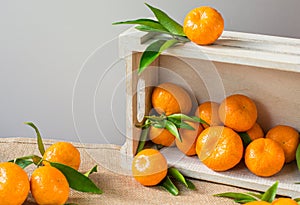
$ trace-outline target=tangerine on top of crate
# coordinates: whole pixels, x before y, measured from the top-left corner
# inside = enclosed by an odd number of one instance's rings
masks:
[[[222,35],[213,45],[205,46],[199,46],[191,42],[187,43],[183,46],[179,45],[168,49],[163,54],[184,57],[201,59],[227,63],[238,64],[290,71],[296,72],[300,72],[300,39],[289,38],[265,35],[245,33],[240,32],[224,31]],[[160,39],[169,38],[162,34],[141,32],[131,28],[120,35],[119,39],[120,43],[120,57],[124,57],[130,55],[133,47],[138,52],[143,52],[150,42]],[[176,49],[180,46],[180,49]]]

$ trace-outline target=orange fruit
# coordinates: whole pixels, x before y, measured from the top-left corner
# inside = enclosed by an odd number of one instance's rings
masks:
[[[246,205],[268,205],[272,204],[265,201],[252,201],[254,202],[250,202],[243,204]]]
[[[152,186],[156,185],[167,175],[167,171],[168,167],[167,162],[165,158],[158,150],[152,149],[145,149],[141,151],[134,157],[132,164],[132,169],[133,177],[140,183],[145,186]]]
[[[79,169],[80,163],[81,162],[80,157],[80,153],[77,148],[72,145],[71,143],[67,142],[57,142],[52,145],[47,149],[46,150],[43,156],[43,159],[48,161],[53,162],[61,163],[65,165],[69,166],[77,170]],[[48,165],[49,163],[44,161],[43,163],[44,165]]]
[[[151,126],[149,132],[149,136],[150,140],[156,144],[159,144],[165,146],[170,146],[174,145],[175,141],[175,136],[170,133],[167,129],[163,128],[158,128]]]
[[[154,88],[152,95],[152,105],[155,110],[160,114],[170,115],[175,113],[179,113],[188,114],[191,110],[192,106],[192,102],[190,97],[186,90],[185,90],[181,87],[172,83],[163,83]]]
[[[176,138],[175,140],[177,148],[183,153],[188,156],[191,156],[196,155],[196,144],[197,138],[202,131],[203,131],[203,127],[198,123],[186,121],[187,125],[188,124],[196,130],[183,129],[185,128],[178,129],[182,139],[182,141],[181,141]]]
[[[221,35],[224,29],[224,20],[222,16],[216,9],[207,6],[203,6],[201,7],[195,8],[189,12],[186,16],[184,20],[183,27],[184,32],[189,39],[193,42],[200,45],[206,45],[211,44],[217,40]]]
[[[225,125],[226,126],[231,128],[238,132],[243,132],[248,130],[253,127],[256,121],[257,117],[257,109],[255,103],[248,97],[244,95],[238,94],[237,94],[226,97],[220,105],[219,110],[219,116],[221,120]]]
[[[219,118],[218,110],[219,108],[219,104],[215,102],[208,101],[199,105],[195,112],[195,116],[199,117],[211,126],[223,125]],[[207,124],[203,124],[204,129],[205,128],[209,127]]]
[[[299,133],[293,128],[289,126],[283,125],[277,125],[268,131],[266,135],[266,138],[269,138],[274,140],[280,144],[284,151],[285,157],[285,162],[288,163],[296,159],[296,152],[299,142]]]
[[[245,163],[248,169],[253,173],[258,176],[267,177],[274,175],[279,172],[282,168],[284,164],[285,160],[284,152],[280,144],[271,139],[267,138],[260,138],[253,141],[248,145],[246,149],[244,159],[245,157]]]
[[[10,162],[2,162],[4,163],[0,163],[0,205],[21,205],[26,199],[28,195],[30,188],[29,180],[27,174],[22,168],[15,164]]]
[[[196,147],[196,152],[200,160],[209,168],[215,171],[224,171],[228,170],[232,168],[239,163],[242,158],[243,154],[243,144],[241,139],[239,135],[234,131],[230,128],[221,126],[213,126],[215,127],[210,127],[201,132],[197,140]]]
[[[246,131],[246,132],[250,138],[251,140],[252,141],[259,138],[263,138],[264,137],[264,133],[261,127],[258,123],[256,123],[252,126],[253,127]]]
[[[65,204],[69,196],[70,189],[69,186],[68,182],[64,175],[57,169],[53,167],[49,166],[43,166],[34,170],[31,177],[30,182],[31,192],[33,196],[33,197],[38,204]]]
[[[277,199],[272,202],[272,205],[299,205],[297,202],[292,199],[288,198],[279,198]]]

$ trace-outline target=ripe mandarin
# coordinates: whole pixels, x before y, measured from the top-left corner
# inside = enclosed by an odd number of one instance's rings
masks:
[[[299,205],[297,202],[292,199],[288,198],[279,198],[277,199],[272,202],[272,205]]]
[[[153,92],[152,93],[152,105],[155,110],[160,114],[170,115],[175,113],[179,113],[188,114],[191,110],[192,106],[192,102],[190,97],[186,90],[185,90],[181,87],[175,84],[171,83],[163,83],[154,88]]]
[[[52,162],[56,162],[61,163],[65,165],[69,166],[77,170],[79,169],[80,163],[81,162],[80,157],[80,153],[77,148],[72,145],[71,143],[67,142],[59,142],[52,144],[45,152],[42,159]],[[44,165],[48,165],[49,163],[45,161],[43,163]]]
[[[10,162],[2,162],[4,163],[0,163],[0,205],[21,205],[26,199],[28,195],[30,188],[29,180],[27,174],[22,168],[15,164]]]
[[[149,136],[150,140],[156,144],[159,144],[165,146],[171,146],[175,144],[175,136],[170,133],[167,129],[163,128],[157,128],[153,126],[151,126],[149,132]]]
[[[215,171],[224,171],[228,170],[232,168],[239,163],[242,158],[243,154],[243,150],[244,150],[242,141],[239,135],[234,131],[230,128],[221,126],[213,126],[215,127],[210,127],[201,132],[197,140],[196,149],[197,154],[200,160],[209,168]]]
[[[221,35],[224,29],[224,20],[222,16],[216,9],[207,6],[203,6],[194,9],[189,12],[186,16],[184,20],[183,26],[184,32],[189,39],[193,42],[200,45],[206,45],[211,44],[217,40]]]
[[[197,139],[199,135],[203,130],[203,128],[200,123],[190,122],[187,121],[186,123],[190,125],[190,126],[194,128],[194,130],[185,129],[181,128],[179,131],[180,135],[181,135],[182,141],[178,140],[177,138],[175,139],[177,148],[183,153],[187,155],[187,156],[191,156],[196,155],[196,145]]]
[[[257,119],[257,109],[255,103],[248,97],[244,95],[240,94],[234,94],[224,99],[219,108],[219,116],[221,120],[224,124],[225,126],[229,127],[238,132],[243,132],[248,130],[253,127]]]
[[[274,175],[279,172],[282,168],[284,164],[285,160],[284,152],[280,144],[271,139],[265,138],[260,138],[253,141],[247,146],[244,157],[245,159],[245,163],[249,170],[253,173],[258,176],[267,177]]]
[[[215,102],[208,101],[199,105],[195,112],[195,116],[199,117],[211,126],[223,125],[219,118],[218,110],[219,108],[219,104]],[[204,129],[205,128],[209,127],[207,124],[203,124]]]
[[[153,186],[158,184],[167,174],[168,167],[167,162],[167,161],[163,155],[157,150],[153,149],[145,149],[141,151],[133,158],[132,167],[132,173],[134,178],[140,183],[145,186]]]
[[[70,189],[69,186],[68,182],[64,175],[57,169],[53,167],[49,166],[45,166],[37,168],[33,172],[30,181],[31,192],[33,196],[33,197],[38,204],[65,204],[69,196]]]
[[[296,159],[296,152],[299,142],[299,133],[293,128],[289,126],[283,125],[277,125],[268,131],[266,135],[266,138],[272,139],[279,143],[283,149],[284,150],[285,158],[285,162],[288,163]]]

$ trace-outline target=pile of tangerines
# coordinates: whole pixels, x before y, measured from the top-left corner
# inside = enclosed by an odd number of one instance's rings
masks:
[[[62,172],[48,163],[51,162],[58,162],[73,168],[73,169],[78,170],[80,163],[80,151],[70,143],[66,142],[58,142],[50,146],[45,152],[43,156],[42,164],[31,173],[30,180],[24,169],[15,163],[11,162],[4,162],[0,163],[0,205],[19,205],[23,204],[30,191],[37,204],[65,204],[68,199],[70,190],[68,181]]]
[[[274,175],[282,169],[285,163],[289,163],[295,160],[297,148],[299,144],[299,134],[297,130],[287,125],[278,125],[272,128],[265,133],[257,121],[258,111],[254,101],[246,95],[240,94],[234,94],[227,97],[220,103],[210,101],[201,103],[194,112],[194,115],[207,123],[201,123],[194,121],[183,121],[195,129],[188,129],[178,128],[181,139],[176,138],[168,129],[151,126],[149,132],[149,139],[156,144],[167,146],[176,146],[180,151],[189,156],[197,155],[200,161],[209,168],[215,171],[225,171],[231,169],[244,160],[246,167],[254,174],[258,176],[267,177]],[[171,83],[163,83],[154,88],[152,95],[152,105],[158,115],[170,115],[177,113],[190,114],[192,110],[192,102],[188,92],[178,85]],[[133,165],[134,175],[138,174],[139,163],[150,163],[146,158],[144,153],[144,157],[134,161]],[[165,168],[158,167],[163,163],[165,167],[166,162],[160,157],[154,162],[160,170],[156,173],[161,173]],[[141,155],[139,154],[135,158]],[[140,172],[144,170],[140,169]]]

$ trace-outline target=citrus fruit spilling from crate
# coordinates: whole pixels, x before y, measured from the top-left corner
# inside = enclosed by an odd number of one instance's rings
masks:
[[[158,184],[159,183],[166,177],[168,168],[167,162],[165,158],[158,150],[152,149],[144,149],[135,156],[132,163],[132,173],[135,179],[143,185],[146,186],[153,186]]]

